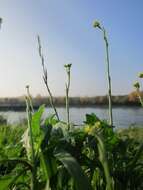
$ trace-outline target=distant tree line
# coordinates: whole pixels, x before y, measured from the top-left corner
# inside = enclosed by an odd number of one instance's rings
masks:
[[[82,106],[84,107],[89,106],[108,105],[108,96],[106,95],[104,96],[86,97],[70,97],[70,106]],[[136,92],[133,92],[127,95],[120,95],[112,96],[112,103],[113,105],[122,106],[120,105],[136,106],[140,105],[137,94]],[[0,109],[17,109],[22,110],[20,109],[25,109],[25,100],[23,95],[22,97],[10,98],[0,98]],[[49,106],[49,101],[48,97],[44,97],[40,95],[36,95],[38,96],[32,98],[33,104],[36,109],[37,107],[38,109],[39,105],[44,104],[48,106]],[[54,97],[54,104],[57,106],[64,106],[65,104],[65,97]],[[141,96],[143,97],[143,92],[141,92]]]

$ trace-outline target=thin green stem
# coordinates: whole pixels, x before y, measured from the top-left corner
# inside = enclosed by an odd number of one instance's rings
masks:
[[[70,82],[71,75],[70,74],[71,64],[69,64],[65,65],[65,66],[67,74],[68,80],[66,84],[66,109],[67,117],[67,121],[68,131],[70,128],[70,120],[69,105],[69,96]]]
[[[58,121],[60,121],[58,113],[56,107],[55,108],[53,97],[47,82],[46,80],[45,83],[47,90],[49,94],[50,103],[52,108],[53,108]]]
[[[46,86],[47,90],[49,94],[49,98],[50,104],[54,111],[58,121],[60,121],[58,113],[56,107],[55,107],[53,98],[52,93],[50,89],[48,84],[47,73],[47,69],[45,67],[45,62],[44,57],[42,52],[42,48],[40,38],[38,35],[38,41],[39,55],[40,57],[43,70],[43,79]]]
[[[29,85],[26,86],[27,92],[27,99],[28,97],[30,107],[32,112],[34,113],[33,103],[32,102],[32,98],[30,94],[29,87]]]
[[[67,123],[69,129],[70,118],[69,117],[69,94],[70,80],[70,73],[68,76],[68,86],[66,83],[66,105],[67,119]]]
[[[112,107],[112,96],[111,83],[110,68],[109,53],[109,46],[107,37],[105,28],[99,24],[101,23],[97,21],[96,20],[93,24],[93,27],[96,28],[97,28],[102,31],[104,40],[105,42],[106,58],[107,69],[107,73],[108,87],[108,94],[109,110],[109,122],[110,126],[113,126],[113,122]]]
[[[143,100],[140,94],[140,90],[138,88],[137,90],[137,94],[142,107],[143,107]]]
[[[31,186],[32,190],[35,190],[36,184],[36,168],[35,159],[34,144],[32,130],[31,122],[32,118],[32,114],[30,109],[30,105],[28,97],[26,97],[26,109],[27,115],[28,127],[30,135],[31,148],[31,152],[32,156],[31,161],[33,165],[32,172],[32,182]]]
[[[108,88],[108,94],[109,108],[109,123],[112,127],[113,125],[113,121],[112,106],[112,98],[111,83],[110,68],[109,53],[109,49],[108,40],[107,38],[105,29],[103,28],[102,30],[103,32],[105,44],[106,54],[107,71]]]

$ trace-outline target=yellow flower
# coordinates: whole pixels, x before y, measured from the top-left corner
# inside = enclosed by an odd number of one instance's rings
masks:
[[[97,128],[100,128],[101,126],[101,122],[99,121],[98,120],[95,124],[96,129]]]
[[[91,129],[89,126],[86,126],[84,129],[84,131],[85,133],[89,133]]]

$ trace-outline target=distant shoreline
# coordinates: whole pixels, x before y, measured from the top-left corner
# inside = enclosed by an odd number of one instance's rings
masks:
[[[16,106],[12,105],[12,106],[5,105],[1,106],[0,104],[0,111],[26,111],[26,106],[14,105]],[[106,105],[100,104],[102,105],[96,104],[98,105],[71,105],[70,108],[102,108],[100,109],[108,108],[108,105]],[[120,108],[118,107],[125,108],[140,108],[140,105],[134,105],[132,104],[130,105],[116,104],[117,105],[113,104],[113,108]],[[59,108],[63,108],[66,106],[64,105],[59,105],[55,107]],[[38,109],[40,105],[37,105],[32,107],[36,110]],[[51,108],[51,106],[47,105],[46,106],[47,108]]]
[[[108,97],[107,95],[105,96],[86,97],[70,97],[69,101],[70,103],[70,107],[78,107],[82,108],[87,107],[108,107]],[[14,98],[0,98],[0,111],[6,111],[10,110],[21,111],[25,110],[26,108],[25,98],[23,97],[18,97]],[[112,96],[112,103],[113,107],[139,107],[140,105],[140,103],[137,96],[135,92],[133,92],[128,95],[124,95]],[[50,107],[49,98],[47,97],[43,97],[39,95],[39,96],[32,98],[33,105],[34,109],[38,109],[40,105],[44,104],[48,107]],[[53,99],[56,107],[65,107],[65,97],[54,97]],[[141,94],[142,96],[143,94],[143,93]]]

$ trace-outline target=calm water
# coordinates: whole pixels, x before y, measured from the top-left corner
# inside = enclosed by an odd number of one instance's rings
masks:
[[[135,124],[139,125],[143,124],[143,109],[139,107],[115,107],[113,109],[114,125],[118,127],[127,127],[132,124]],[[71,108],[70,111],[70,117],[72,122],[76,124],[81,124],[85,119],[85,114],[88,113],[94,113],[99,117],[103,119],[107,119],[108,117],[108,110],[107,108],[103,108],[96,107],[92,108]],[[8,122],[11,123],[17,123],[21,121],[22,119],[26,118],[26,113],[24,112],[6,111],[8,112],[0,112],[0,115],[2,115],[7,118]],[[65,109],[63,108],[58,108],[58,113],[59,111],[60,118],[64,120],[66,118]],[[47,115],[52,113],[52,112],[51,108],[47,108],[44,114],[44,117],[48,116]]]

